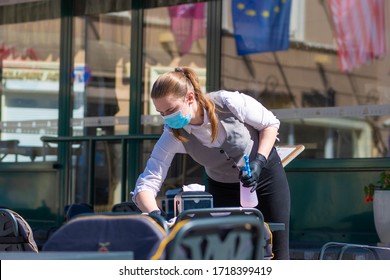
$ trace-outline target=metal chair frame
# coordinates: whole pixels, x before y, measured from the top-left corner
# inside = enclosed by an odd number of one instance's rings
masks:
[[[327,242],[322,246],[320,251],[319,258],[320,260],[324,260],[325,255],[327,250],[330,248],[339,248],[339,252],[337,256],[337,260],[342,260],[346,252],[351,249],[360,249],[365,250],[372,254],[372,256],[377,260],[381,259],[377,251],[378,250],[389,252],[389,259],[390,257],[390,248],[385,247],[368,245],[360,244],[347,243],[337,242]]]

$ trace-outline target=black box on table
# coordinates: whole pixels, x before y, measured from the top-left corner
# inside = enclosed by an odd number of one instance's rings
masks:
[[[174,198],[174,215],[177,216],[177,215],[185,210],[189,209],[208,208],[212,208],[213,206],[213,198],[211,194],[207,192],[201,191],[184,191],[176,194]]]

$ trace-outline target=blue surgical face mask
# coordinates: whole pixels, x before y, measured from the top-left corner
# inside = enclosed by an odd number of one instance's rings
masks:
[[[189,114],[185,116],[182,113],[180,109],[179,111],[178,111],[166,116],[162,116],[164,120],[165,124],[166,124],[170,127],[175,129],[179,129],[182,128],[190,123],[191,119],[191,114]]]

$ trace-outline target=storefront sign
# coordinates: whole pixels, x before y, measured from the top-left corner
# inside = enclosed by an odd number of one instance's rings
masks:
[[[34,91],[58,91],[59,83],[59,63],[57,62],[13,60],[3,60],[2,81],[5,89],[14,90],[23,90],[27,88]],[[83,64],[76,64],[75,69],[72,73],[72,77],[74,81],[75,91],[82,91],[84,86],[91,79],[91,72],[88,67]]]

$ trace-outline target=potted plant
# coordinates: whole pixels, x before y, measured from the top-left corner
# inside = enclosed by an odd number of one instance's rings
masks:
[[[364,187],[365,197],[365,201],[369,202],[373,201],[373,205],[374,221],[376,230],[379,237],[382,243],[386,245],[390,244],[390,170],[386,170],[381,172],[377,184],[370,183]]]

